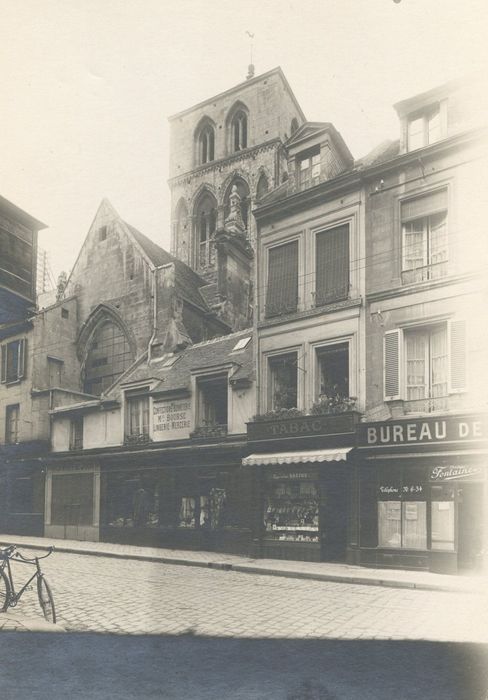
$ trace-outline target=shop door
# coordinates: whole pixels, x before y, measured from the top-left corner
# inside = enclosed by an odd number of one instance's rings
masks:
[[[482,535],[482,508],[483,484],[466,484],[458,489],[458,568],[465,570],[474,570],[480,567],[481,563]]]
[[[327,475],[322,488],[322,497],[320,518],[321,540],[321,560],[326,561],[345,561],[345,556],[347,541],[347,514],[346,491],[346,482],[343,474],[332,473]]]

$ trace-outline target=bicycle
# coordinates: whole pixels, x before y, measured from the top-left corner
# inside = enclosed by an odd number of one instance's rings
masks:
[[[12,545],[0,550],[0,612],[4,612],[10,607],[15,607],[18,603],[23,594],[29,587],[33,580],[37,577],[37,590],[39,603],[45,619],[56,624],[56,615],[53,597],[50,587],[40,568],[39,560],[48,557],[54,551],[54,547],[50,547],[48,553],[41,557],[35,557],[31,559],[24,557],[17,549],[16,545]],[[17,593],[15,590],[11,565],[11,561],[35,566],[36,570],[26,583],[22,587]]]

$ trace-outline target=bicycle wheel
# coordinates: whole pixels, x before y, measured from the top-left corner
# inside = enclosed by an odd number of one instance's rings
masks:
[[[8,607],[10,598],[10,585],[6,575],[3,569],[0,573],[0,612],[6,611]]]
[[[37,577],[37,589],[39,602],[45,619],[53,623],[56,623],[56,616],[53,597],[50,587],[44,576],[42,574]]]

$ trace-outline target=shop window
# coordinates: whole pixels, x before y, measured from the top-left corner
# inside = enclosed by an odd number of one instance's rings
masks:
[[[424,485],[413,475],[402,477],[399,471],[391,469],[380,472],[380,481],[378,487],[378,546],[384,548],[425,550],[427,546],[427,495]]]
[[[82,416],[70,420],[70,433],[69,450],[79,450],[83,449],[83,426],[84,420]]]
[[[315,254],[315,283],[314,304],[318,306],[346,299],[349,293],[349,225],[345,224],[337,227],[331,228],[316,234],[315,243],[316,247]]]
[[[268,358],[268,371],[269,375],[268,388],[268,409],[273,411],[297,407],[298,394],[297,393],[297,353],[293,352]]]
[[[266,537],[283,541],[302,542],[319,542],[319,489],[317,473],[302,471],[304,472],[277,472],[269,475],[266,484],[266,493],[264,509],[264,524]]]
[[[132,355],[128,341],[122,329],[115,323],[108,320],[98,326],[91,339],[86,359],[85,366],[84,391],[90,394],[99,395],[108,389],[122,374],[129,366],[132,360]]]
[[[384,342],[385,358],[385,374],[384,378],[385,400],[403,399],[405,403],[404,409],[408,412],[429,412],[448,409],[448,394],[464,391],[466,382],[466,329],[464,320],[454,320],[444,323],[402,330],[398,329],[386,333]]]
[[[247,114],[242,110],[238,110],[232,119],[231,124],[232,147],[234,152],[236,152],[247,148],[248,136]]]
[[[268,267],[265,314],[267,318],[296,312],[298,305],[298,241],[291,242],[268,249]]]
[[[19,439],[20,417],[20,407],[19,403],[14,405],[10,405],[6,407],[5,430],[5,441],[9,444],[13,444],[18,443]]]
[[[454,488],[447,486],[431,486],[431,550],[455,551],[455,515]]]
[[[296,163],[298,186],[301,190],[311,187],[319,183],[321,172],[320,151],[320,147],[317,148],[298,155]]]
[[[198,378],[197,383],[197,411],[196,422],[197,428],[202,429],[208,428],[211,429],[222,428],[226,433],[228,418],[228,379],[226,374],[222,374],[215,376],[202,378]]]
[[[41,514],[44,510],[44,476],[38,473],[29,475],[16,477],[11,484],[9,512],[19,514]]]
[[[318,381],[319,379],[318,393],[320,397],[335,398],[349,398],[349,343],[345,342],[320,347],[316,350],[318,366]]]
[[[439,105],[435,105],[426,111],[414,114],[408,119],[407,130],[407,142],[409,151],[429,145],[441,139],[442,135],[441,118]]]
[[[125,439],[129,442],[145,442],[149,440],[149,397],[146,396],[140,395],[126,395],[126,422]]]
[[[402,283],[409,284],[440,278],[447,275],[448,271],[447,201],[447,190],[439,190],[435,192],[402,202],[401,207],[402,233]]]
[[[93,482],[94,478],[92,473],[78,473],[74,474],[52,475],[51,516],[51,524],[56,525],[92,525],[94,512],[93,507]]]
[[[25,377],[27,343],[27,339],[17,339],[1,345],[1,382],[7,384],[19,381]]]

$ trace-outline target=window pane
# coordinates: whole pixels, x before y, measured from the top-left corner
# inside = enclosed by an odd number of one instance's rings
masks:
[[[429,244],[430,250],[430,264],[439,266],[448,259],[447,223],[447,217],[445,213],[430,216],[429,220],[430,238]],[[441,276],[447,271],[440,267],[432,272],[435,277]]]
[[[344,343],[337,345],[333,345],[323,348],[319,348],[317,351],[319,366],[319,375],[320,381],[319,394],[329,397],[337,396],[344,397],[349,397],[349,361],[348,344]]]
[[[407,400],[413,400],[422,399],[427,396],[427,379],[426,372],[427,368],[426,364],[427,354],[427,339],[424,333],[408,333],[406,337],[407,375]]]
[[[424,267],[427,262],[427,233],[426,222],[422,219],[410,222],[403,225],[403,270],[413,270]],[[415,278],[410,281],[420,281]]]
[[[408,126],[408,149],[411,150],[422,147],[424,144],[424,117],[420,117],[409,121]]]
[[[440,113],[438,109],[429,116],[427,123],[428,137],[428,144],[433,143],[439,140],[441,136]]]
[[[270,374],[271,376],[270,388],[271,394],[269,404],[271,410],[275,410],[293,408],[297,406],[297,358],[296,354],[282,356],[269,359]]]
[[[447,396],[447,373],[448,369],[447,344],[447,333],[445,327],[432,332],[431,337],[431,361],[432,365],[431,370],[432,381],[431,394],[433,398]]]
[[[426,501],[407,501],[402,503],[403,525],[403,547],[411,549],[426,549],[427,543],[426,516]]]
[[[182,528],[195,528],[195,498],[191,497],[182,497],[179,515],[179,519],[178,526]]]
[[[453,501],[432,501],[431,505],[432,549],[437,550],[445,550],[454,551],[454,529],[455,507]]]
[[[378,546],[390,548],[401,548],[401,501],[378,501]]]

